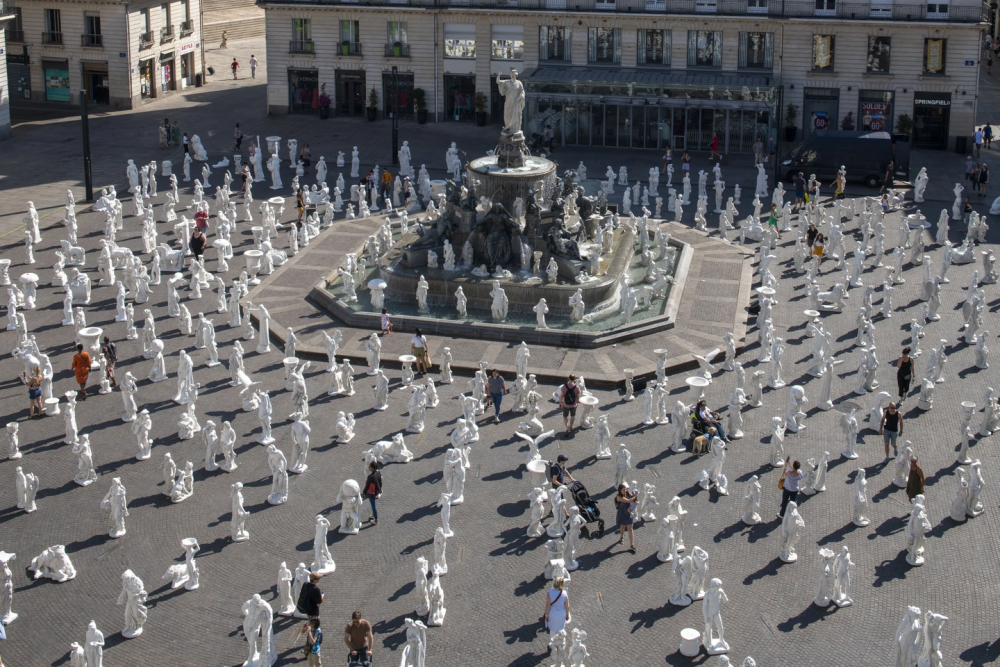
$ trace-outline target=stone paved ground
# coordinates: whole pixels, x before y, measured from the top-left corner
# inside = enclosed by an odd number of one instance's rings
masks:
[[[0,363],[0,423],[18,419],[24,459],[0,462],[2,549],[16,552],[14,607],[22,615],[9,627],[4,652],[10,664],[63,664],[70,641],[82,641],[87,621],[95,619],[108,636],[107,664],[236,665],[245,657],[239,610],[242,602],[258,591],[273,601],[278,563],[310,561],[314,514],[337,512],[336,490],[345,477],[362,478],[364,448],[404,428],[406,393],[398,390],[398,373],[393,370],[389,412],[374,415],[369,381],[359,364],[355,397],[327,397],[328,378],[315,367],[307,374],[312,403],[313,451],[308,472],[291,480],[291,501],[277,508],[267,505],[269,478],[255,415],[241,413],[225,367],[198,368],[200,419],[231,420],[238,434],[239,469],[232,474],[204,472],[202,440],[178,442],[175,425],[182,409],[171,402],[176,380],[154,385],[141,379],[138,402],[151,410],[156,438],[152,461],[136,462],[133,436],[120,418],[121,396],[93,394],[78,410],[80,432],[91,435],[99,481],[85,489],[74,485],[75,458],[64,443],[62,418],[24,421],[24,390],[17,380],[21,365],[9,357]],[[661,504],[679,494],[690,514],[686,542],[709,551],[712,575],[722,577],[730,602],[723,613],[734,659],[753,654],[760,665],[890,664],[894,631],[908,603],[948,615],[943,647],[946,663],[988,664],[1000,654],[993,623],[998,605],[994,589],[999,511],[988,486],[985,515],[959,526],[947,517],[953,499],[959,400],[979,400],[997,373],[974,369],[972,349],[957,341],[961,298],[974,266],[953,267],[943,294],[942,321],[929,325],[924,344],[947,337],[949,362],[930,414],[905,406],[906,428],[927,473],[931,531],[925,567],[911,570],[903,561],[906,496],[894,487],[876,435],[864,430],[859,464],[867,467],[872,526],[856,529],[850,522],[854,465],[836,456],[843,447],[834,412],[810,411],[805,433],[787,436],[786,447],[798,459],[833,453],[827,491],[803,502],[805,530],[796,565],[778,561],[777,474],[767,465],[770,417],[784,413],[788,390],[766,391],[763,408],[745,410],[747,437],[731,446],[726,464],[732,495],[720,498],[696,487],[700,466],[694,457],[666,452],[669,426],[641,427],[642,400],[624,404],[614,392],[597,392],[616,438],[632,451],[635,479],[656,484]],[[538,631],[546,584],[541,576],[544,540],[524,537],[528,519],[522,443],[512,435],[518,417],[505,412],[499,427],[483,421],[481,442],[474,447],[465,503],[453,511],[448,574],[443,580],[449,612],[443,628],[430,630],[428,665],[545,665],[545,637]],[[374,623],[379,664],[393,664],[403,640],[403,620],[413,613],[413,560],[430,553],[449,427],[459,414],[456,395],[467,388],[467,377],[440,388],[442,404],[429,412],[426,432],[407,439],[415,461],[386,468],[381,524],[354,537],[330,536],[338,571],[324,580],[328,662],[338,661],[338,629],[357,607]],[[679,609],[665,604],[673,585],[668,568],[655,559],[655,529],[639,526],[636,557],[615,544],[614,536],[583,540],[570,591],[574,622],[588,631],[592,664],[689,663],[676,652],[680,628],[701,626],[700,605]],[[804,284],[789,267],[791,240],[782,245],[776,326],[788,343],[786,379],[801,382],[814,401],[819,383],[803,373],[810,347],[803,337]],[[824,612],[810,604],[816,587],[816,548],[848,544],[857,563],[853,608]],[[28,324],[56,366],[55,394],[73,389],[70,330],[60,326],[60,295],[45,284],[37,310],[27,313]],[[547,443],[543,455],[570,454],[572,472],[592,490],[610,519],[611,463],[594,461],[592,432]],[[889,362],[905,339],[922,269],[907,267],[892,321],[878,321],[879,382],[894,386]],[[151,615],[142,638],[125,642],[118,633],[122,610],[114,605],[122,570],[130,568],[146,581]],[[141,358],[139,341],[123,341],[123,324],[114,324],[113,289],[96,287],[87,320],[119,340],[120,369],[145,379],[151,363]],[[288,454],[290,400],[283,388],[279,352],[258,356],[247,349],[246,368],[273,393],[279,446]],[[839,407],[870,405],[850,394],[858,352],[853,346],[853,315],[826,316],[842,366],[833,389]],[[65,543],[80,573],[71,583],[31,582],[25,569],[31,558],[53,543]],[[181,556],[180,538],[198,537],[203,584],[197,592],[171,591],[159,576]],[[166,501],[158,465],[164,452],[196,463],[195,496],[176,506]],[[114,476],[121,476],[131,500],[127,536],[109,539],[107,516],[98,507]],[[159,286],[151,304],[174,373],[179,350],[193,344],[165,314],[165,285]],[[233,545],[228,536],[230,483],[244,482],[251,541]],[[39,512],[29,515],[14,508],[14,465],[40,475]],[[751,529],[740,524],[743,484],[753,472],[762,475],[764,523]],[[46,283],[62,226],[49,220],[34,268]],[[93,272],[101,225],[95,214],[80,212],[81,237]],[[335,415],[342,409],[359,417],[358,436],[348,445],[333,443]],[[989,485],[1000,476],[990,437],[973,446]],[[297,661],[290,620],[275,622],[282,665]],[[732,374],[718,374],[707,395],[720,408],[732,389]],[[997,288],[988,285],[985,329],[999,332]],[[120,242],[138,251],[138,219],[129,216]],[[216,314],[222,358],[237,334]],[[214,311],[214,296],[207,292],[199,302],[185,301],[193,312]],[[15,278],[25,270],[20,247],[7,247]],[[553,403],[546,403],[543,418],[549,428],[561,425]],[[240,223],[237,253],[250,246],[249,228]],[[827,288],[840,274],[827,262],[820,282]],[[670,380],[672,395],[691,399],[679,377]],[[880,283],[885,270],[869,267],[863,279]],[[748,370],[756,370],[754,344],[742,358]],[[956,574],[956,563],[975,563],[974,574]],[[15,334],[0,333],[9,347]],[[172,237],[163,223],[161,241]]]
[[[19,362],[0,360],[0,423],[18,419],[24,459],[0,462],[0,549],[16,552],[14,607],[21,615],[10,627],[2,651],[10,665],[65,664],[69,642],[83,640],[87,621],[94,618],[107,635],[107,664],[238,665],[245,657],[238,609],[255,592],[273,601],[278,563],[310,561],[314,514],[337,511],[336,490],[345,477],[363,477],[362,450],[404,428],[406,399],[394,370],[389,412],[374,416],[369,382],[358,364],[356,396],[326,397],[328,378],[315,368],[307,375],[312,402],[313,449],[307,474],[292,479],[290,502],[277,508],[265,503],[270,480],[255,415],[241,413],[225,367],[198,369],[200,419],[231,420],[239,436],[239,469],[232,474],[204,472],[201,440],[177,441],[175,379],[156,385],[140,380],[139,403],[151,410],[156,438],[152,461],[136,462],[133,435],[120,419],[121,396],[93,394],[78,410],[79,432],[91,434],[99,481],[85,489],[74,485],[75,458],[64,443],[62,418],[26,421]],[[912,570],[903,561],[906,497],[892,485],[877,435],[865,429],[859,464],[867,467],[872,525],[857,529],[850,523],[854,465],[836,456],[843,447],[834,412],[810,410],[805,433],[787,436],[786,447],[798,459],[833,454],[826,492],[803,502],[805,529],[797,564],[778,561],[777,474],[767,466],[770,418],[784,413],[788,390],[767,391],[763,407],[744,411],[746,437],[730,447],[726,464],[731,496],[721,498],[695,487],[701,465],[693,457],[666,452],[669,426],[641,427],[641,401],[624,404],[614,392],[597,392],[616,439],[629,445],[638,482],[656,483],[661,504],[679,494],[690,514],[686,543],[705,547],[731,601],[723,612],[735,662],[752,653],[760,665],[890,665],[894,631],[908,603],[949,616],[942,648],[946,664],[989,665],[1000,655],[996,634],[998,510],[991,484],[1000,478],[992,437],[976,442],[971,454],[984,462],[986,514],[959,526],[947,518],[954,491],[960,400],[980,401],[987,385],[997,386],[995,370],[975,370],[971,347],[957,342],[963,291],[975,267],[952,267],[943,294],[942,321],[929,325],[924,343],[948,338],[949,363],[930,414],[906,404],[906,438],[912,440],[928,477],[927,498],[932,525],[925,566]],[[525,538],[528,517],[522,443],[512,435],[518,418],[506,412],[499,427],[483,422],[463,505],[453,511],[448,574],[443,580],[448,611],[444,627],[429,631],[428,665],[544,665],[545,638],[537,621],[544,605],[543,540]],[[354,537],[330,536],[337,572],[324,580],[327,662],[339,662],[339,630],[355,607],[374,623],[378,664],[397,663],[405,618],[413,613],[413,564],[418,555],[430,556],[448,427],[459,414],[456,396],[468,387],[463,377],[438,389],[443,403],[429,414],[426,433],[406,438],[417,460],[386,468],[381,524]],[[590,664],[711,664],[703,657],[690,662],[677,653],[679,630],[702,625],[699,604],[681,610],[665,604],[673,585],[668,568],[655,559],[655,529],[638,527],[636,557],[616,545],[613,536],[583,541],[570,590],[574,621],[589,633]],[[50,122],[13,139],[19,161],[4,160],[6,225],[16,228],[24,198],[59,204],[76,168],[56,142],[74,138],[70,124]],[[790,269],[791,242],[779,249],[782,273],[774,319],[788,346],[786,379],[802,382],[813,406],[819,383],[804,373],[811,346],[803,337],[804,284]],[[823,612],[811,604],[816,584],[816,548],[848,544],[857,563],[853,608]],[[46,284],[27,322],[56,366],[55,394],[73,389],[70,330],[61,326],[61,295]],[[134,131],[164,115],[160,110],[116,115],[94,134],[116,132],[122,144],[105,147],[97,168],[120,182],[125,158],[162,159],[151,134]],[[594,461],[592,432],[547,443],[544,456],[568,452],[572,471],[595,494],[606,517],[611,515],[611,463]],[[892,321],[877,321],[881,386],[894,387],[890,361],[905,340],[923,269],[907,267]],[[115,605],[123,569],[132,568],[146,583],[151,615],[142,638],[125,642],[118,633],[123,613]],[[120,369],[145,379],[151,362],[142,359],[139,341],[123,341],[123,325],[114,323],[114,291],[96,287],[87,320],[119,339]],[[853,315],[826,316],[842,366],[833,390],[839,407],[870,405],[850,394],[858,352],[853,346]],[[279,445],[289,454],[288,395],[283,388],[278,351],[263,357],[247,351],[247,370],[273,394]],[[239,86],[223,95],[215,89],[192,92],[187,102],[213,105],[183,111],[229,135],[225,110],[260,96],[261,88]],[[67,584],[30,580],[25,569],[31,558],[53,543],[65,543],[80,575]],[[198,537],[203,586],[196,592],[171,591],[159,577],[181,556],[180,538]],[[164,452],[196,463],[195,495],[178,506],[166,501],[158,466]],[[115,475],[122,478],[131,501],[127,536],[110,540],[106,514],[97,507]],[[165,284],[150,303],[174,373],[179,351],[193,345],[165,315]],[[229,487],[235,481],[244,482],[251,542],[233,545],[229,539]],[[40,475],[39,512],[28,515],[14,508],[14,465]],[[753,472],[762,475],[764,524],[751,528],[740,525],[743,484]],[[50,213],[33,269],[47,282],[62,228]],[[81,237],[92,273],[102,225],[94,214],[80,213]],[[356,440],[343,446],[332,442],[338,410],[353,412],[360,420]],[[296,663],[291,621],[276,620],[280,664]],[[719,374],[707,393],[713,406],[723,406],[732,388],[732,374]],[[987,286],[986,330],[999,332],[997,287]],[[314,127],[313,120],[261,118],[257,127]],[[226,358],[235,335],[216,314],[221,357]],[[8,242],[1,254],[14,260],[13,277],[25,271],[20,245]],[[138,220],[129,216],[121,242],[138,251]],[[554,429],[561,425],[553,403],[545,404],[544,422]],[[208,292],[188,308],[213,312],[214,296]],[[755,329],[742,361],[755,370]],[[839,275],[827,262],[820,284],[828,288]],[[885,269],[868,268],[864,281],[881,283]],[[238,252],[249,246],[249,229],[240,223]],[[681,379],[674,377],[671,393],[689,398]],[[925,164],[945,164],[950,157],[935,153]],[[936,220],[939,202],[923,207]],[[929,253],[937,263],[942,251],[931,244]],[[0,332],[9,350],[15,334]],[[997,249],[995,229],[986,247]],[[161,241],[172,237],[163,223]],[[853,289],[853,309],[862,292]]]

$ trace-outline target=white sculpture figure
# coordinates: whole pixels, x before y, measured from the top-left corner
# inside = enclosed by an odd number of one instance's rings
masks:
[[[358,534],[361,525],[360,512],[362,501],[360,486],[354,479],[347,479],[341,485],[336,499],[337,503],[342,503],[339,532],[343,534]]]
[[[375,373],[375,380],[374,391],[376,404],[374,409],[381,411],[388,409],[389,380],[381,369]]]
[[[859,426],[856,416],[856,409],[852,409],[850,413],[840,413],[838,417],[838,425],[841,429],[845,440],[845,448],[841,455],[848,459],[855,459],[859,457],[856,451]]]
[[[432,570],[437,572],[441,575],[447,574],[448,570],[446,555],[446,550],[448,534],[443,527],[438,527],[435,531],[435,535],[433,539],[434,553],[434,562],[432,566]],[[448,494],[442,494],[442,500],[438,503],[442,505],[442,520],[444,520],[445,511],[443,501],[443,496]],[[450,501],[447,506],[450,513]]]
[[[365,347],[367,354],[368,367],[367,375],[375,375],[380,366],[381,352],[381,341],[377,333],[373,332],[366,341]]]
[[[261,436],[258,437],[257,442],[263,445],[271,445],[275,440],[272,435],[272,426],[271,421],[273,413],[273,407],[268,392],[264,391],[255,391],[258,403],[258,417],[262,431]]]
[[[536,313],[536,325],[538,329],[546,329],[548,328],[546,323],[545,316],[549,311],[545,298],[541,298],[536,306],[531,309]]]
[[[456,448],[449,448],[445,454],[443,478],[445,482],[447,491],[451,496],[450,505],[457,505],[464,502],[464,486],[466,478],[465,468],[462,451]]]
[[[171,588],[175,589],[184,584],[186,590],[195,590],[199,588],[200,583],[200,571],[194,559],[196,552],[200,550],[200,546],[195,538],[185,538],[180,542],[185,552],[185,564],[172,564],[162,578],[172,580]],[[279,584],[279,596],[282,591]]]
[[[708,490],[713,483],[719,495],[728,495],[726,484],[727,481],[721,470],[725,460],[725,445],[721,439],[717,437],[712,437],[710,445],[710,457],[708,467],[702,470],[700,484],[701,488]]]
[[[965,188],[960,184],[956,182],[953,192],[955,196],[955,199],[952,206],[952,219],[957,221],[962,220],[963,206],[963,199],[962,195]]]
[[[440,580],[440,573],[436,570],[431,573],[431,578],[428,588],[429,611],[427,625],[430,627],[438,627],[442,626],[446,611],[444,604],[444,595]]]
[[[267,499],[268,503],[274,505],[278,505],[287,502],[288,498],[288,481],[287,460],[282,451],[272,444],[267,446],[268,458],[268,466],[272,475],[271,491]]]
[[[335,571],[336,565],[333,559],[327,543],[327,535],[331,524],[321,513],[315,516],[315,528],[313,549],[314,553],[314,559],[310,567],[310,571],[321,574],[329,574]]]
[[[75,567],[65,550],[65,546],[57,544],[47,548],[30,562],[28,570],[34,572],[33,579],[48,578],[58,583],[62,583],[75,578],[77,574]],[[4,561],[4,569],[7,569],[7,561]],[[14,559],[12,555],[8,560]],[[5,573],[9,579],[9,573]]]
[[[806,416],[802,409],[807,399],[805,395],[804,388],[798,385],[794,385],[790,387],[788,408],[787,406],[785,421],[787,430],[796,433],[805,429],[804,420]]]
[[[17,422],[9,422],[6,426],[6,433],[7,433],[9,449],[8,450],[8,458],[11,460],[16,460],[22,458],[22,454],[19,449],[18,432],[19,426]]]
[[[328,363],[325,369],[326,372],[333,372],[337,367],[336,354],[342,342],[342,333],[339,329],[335,329],[332,337],[325,331],[322,332],[324,337],[324,347],[328,359]]]
[[[658,545],[657,559],[661,562],[669,562],[674,561],[676,553],[676,536],[675,527],[677,523],[677,516],[669,515],[661,518],[661,524],[657,531]]]
[[[508,310],[508,299],[503,288],[501,288],[499,280],[494,280],[492,289],[489,294],[492,298],[491,309],[493,320],[498,322],[502,322],[506,321]]]
[[[774,389],[782,388],[785,384],[781,376],[782,370],[782,357],[785,347],[781,344],[785,341],[780,337],[775,337],[772,339],[771,352],[771,359],[768,371],[768,386]]]
[[[112,479],[111,487],[101,502],[101,509],[110,512],[110,518],[113,526],[109,534],[111,538],[119,538],[125,535],[126,531],[125,524],[125,519],[129,514],[127,507],[126,491],[119,478],[116,477]]]
[[[619,443],[617,448],[613,455],[615,480],[615,489],[618,489],[625,480],[631,468],[631,454],[626,448],[625,443]]]
[[[744,499],[744,511],[742,517],[743,524],[752,525],[757,524],[761,522],[761,518],[758,512],[759,511],[761,492],[761,486],[757,475],[752,475],[745,486]]]
[[[337,381],[339,384],[340,389],[338,393],[342,395],[352,396],[355,392],[354,387],[354,379],[353,381],[354,370],[347,358],[344,358],[340,367]]]
[[[184,469],[178,469],[170,491],[171,502],[176,503],[182,502],[193,495],[193,462],[187,461]]]
[[[122,589],[117,601],[118,606],[125,605],[125,626],[122,631],[122,636],[126,638],[138,637],[143,631],[143,625],[147,618],[147,608],[144,604],[147,596],[142,580],[128,568],[122,575]]]
[[[654,507],[658,507],[659,503],[655,495],[655,485],[646,483],[643,486],[638,509],[640,515],[644,521],[655,521]]]
[[[721,616],[721,606],[729,601],[722,587],[721,579],[713,578],[710,582],[703,601],[702,609],[705,628],[702,634],[702,644],[709,655],[716,655],[726,653],[731,649],[724,639],[724,629]]]
[[[273,611],[268,603],[262,599],[259,594],[254,594],[251,599],[246,601],[241,609],[245,618],[242,625],[244,635],[248,642],[250,653],[248,661],[244,663],[244,667],[269,667],[275,663],[277,659],[273,636]],[[261,640],[259,652],[257,645],[258,635]]]
[[[969,474],[969,491],[966,512],[969,517],[976,517],[982,514],[985,510],[981,497],[985,483],[982,475],[981,466],[981,462],[977,459],[971,463]]]
[[[779,554],[779,558],[784,562],[788,563],[795,562],[798,558],[795,548],[801,537],[801,533],[805,526],[804,522],[798,510],[798,504],[794,501],[788,501],[781,526],[781,544]]]
[[[76,454],[78,462],[77,473],[74,480],[79,486],[88,486],[97,480],[97,475],[94,469],[89,435],[80,435],[79,441],[72,448],[72,453]]]
[[[610,447],[609,445],[611,436],[610,428],[608,422],[608,415],[601,415],[597,420],[597,425],[595,431],[595,458],[599,460],[612,458]]]
[[[912,566],[921,566],[924,562],[924,557],[926,538],[926,534],[932,527],[926,513],[924,502],[926,498],[922,493],[914,498],[910,516],[907,526],[907,551],[906,562]]]
[[[866,474],[864,468],[859,468],[855,478],[854,487],[854,498],[853,521],[854,525],[862,527],[871,524],[867,516],[869,509],[869,503],[866,489],[867,485]]]
[[[527,531],[528,537],[540,537],[544,532],[544,528],[542,522],[549,512],[549,508],[546,502],[548,498],[545,490],[536,486],[528,496],[531,510],[531,522]],[[442,506],[442,512],[445,510]]]

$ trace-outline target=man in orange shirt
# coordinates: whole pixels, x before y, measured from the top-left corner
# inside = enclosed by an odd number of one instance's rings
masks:
[[[80,386],[80,392],[79,400],[86,400],[87,396],[86,391],[86,384],[90,373],[91,365],[91,358],[88,352],[84,351],[83,344],[77,344],[77,354],[74,355],[72,362],[72,368],[75,374],[76,380]]]

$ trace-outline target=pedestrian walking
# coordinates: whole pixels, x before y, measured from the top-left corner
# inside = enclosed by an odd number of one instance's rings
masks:
[[[78,400],[86,400],[87,396],[86,391],[86,385],[89,377],[91,366],[91,358],[88,352],[84,351],[83,344],[76,344],[77,351],[72,360],[72,368],[75,375],[76,381],[79,385]]]
[[[895,403],[889,403],[883,414],[879,427],[879,432],[883,437],[885,456],[883,463],[887,463],[890,459],[889,454],[889,447],[892,446],[893,450],[893,457],[898,456],[897,437],[902,434],[903,426],[903,416],[898,411]]]
[[[163,125],[158,125],[158,131],[159,145],[161,149],[169,147],[169,133],[167,129],[165,129]]]
[[[685,175],[689,175],[691,170],[691,157],[686,150],[682,155],[682,177]]]
[[[550,640],[559,632],[565,629],[566,625],[571,619],[568,594],[565,590],[565,579],[557,576],[553,581],[552,588],[547,591],[545,610],[542,617],[542,621],[550,634]]]
[[[988,51],[987,56],[987,74],[991,74],[991,69],[993,62],[993,53],[992,51]]]
[[[668,171],[668,167],[671,165],[673,160],[672,155],[672,151],[669,145],[665,149],[663,160],[663,174],[666,175]]]
[[[171,140],[174,146],[181,145],[181,133],[179,128],[178,121],[174,120],[176,121],[172,121],[171,128]],[[186,150],[186,143],[185,148]]]
[[[816,239],[819,233],[814,223],[810,223],[807,232],[807,246],[811,249],[814,245]]]
[[[971,174],[975,166],[972,156],[967,156],[965,166],[965,177],[966,181],[971,181]]]
[[[238,79],[237,71],[240,66],[238,62],[236,57],[234,57],[232,62],[230,66],[232,71],[234,81]]]
[[[255,73],[258,63],[258,61],[252,53],[250,58],[249,63],[251,70],[251,74],[252,78],[255,78]]]
[[[806,199],[806,183],[803,172],[799,172],[794,181],[795,193],[794,204],[795,210],[801,210],[805,203]]]
[[[297,226],[301,228],[303,213],[304,215],[304,193],[303,188],[300,187],[296,193]]]
[[[818,233],[812,245],[812,253],[819,258],[819,263],[822,264],[825,252],[825,238],[822,233]]]
[[[241,143],[243,139],[243,134],[241,130],[240,123],[236,123],[234,134],[234,149],[237,153],[241,151]]]
[[[720,138],[718,132],[715,132],[712,138],[710,148],[711,151],[710,160],[712,160],[722,157],[719,153]]]
[[[984,162],[980,168],[978,179],[979,194],[982,198],[986,195],[986,191],[989,180],[989,170],[988,165]]]
[[[242,182],[241,193],[246,197],[251,181],[251,177],[249,163],[245,161],[242,164],[240,175]]]
[[[976,158],[980,158],[981,150],[984,140],[984,136],[981,128],[977,128],[974,133],[974,140],[976,152],[975,153]]]
[[[104,336],[101,348],[102,354],[106,361],[106,367],[109,381],[112,388],[117,387],[115,372],[115,367],[117,360],[117,349],[115,344],[110,340],[109,336]]]
[[[189,153],[189,139],[187,133],[183,133],[182,140],[183,148],[183,152],[185,155]]]
[[[227,31],[223,30],[221,37],[220,49],[226,49],[227,47]]]
[[[769,214],[767,223],[769,227],[773,227],[777,235],[778,240],[781,238],[780,231],[778,228],[778,217],[777,204],[772,202],[771,208]]]
[[[200,226],[196,226],[190,238],[190,248],[195,257],[196,260],[201,261],[203,260],[204,251],[207,243],[207,239]]]
[[[834,200],[842,199],[844,196],[845,183],[844,172],[838,171],[837,175],[831,184],[834,188]]]
[[[925,476],[924,472],[918,463],[918,458],[914,455],[910,461],[910,468],[906,488],[907,495],[911,503],[916,496],[924,494],[925,486]]]
[[[763,144],[759,136],[758,136],[753,146],[754,160],[754,166],[763,162],[764,150]]]
[[[894,162],[890,161],[887,166],[880,191],[880,193],[885,193],[887,190],[892,188],[893,184]]]
[[[387,335],[392,332],[393,327],[389,317],[387,308],[383,307],[381,310],[381,327],[383,336]]]
[[[311,165],[311,149],[308,143],[304,143],[299,153],[299,157],[304,169],[308,170]]]
[[[43,378],[40,368],[36,365],[28,376],[27,372],[23,372],[23,380],[28,387],[29,407],[29,419],[33,418],[36,408],[39,418],[44,415],[41,399],[42,393],[41,386]]]
[[[625,532],[628,532],[630,543],[629,551],[634,554],[636,553],[634,533],[633,527],[634,519],[631,510],[631,505],[637,501],[638,494],[631,492],[628,488],[627,484],[623,483],[618,486],[616,498],[615,499],[616,513],[616,524],[618,525],[620,537],[617,545],[622,545],[624,541]]]
[[[382,491],[382,478],[377,461],[372,461],[368,466],[369,473],[366,480],[363,495],[369,501],[372,511],[371,523],[376,526],[378,525],[377,499],[380,498]]]
[[[411,339],[411,354],[417,358],[416,364],[418,372],[428,373],[430,367],[429,356],[429,347],[427,339],[422,333],[418,326],[414,331],[414,335]]]
[[[488,379],[489,393],[495,412],[494,423],[500,423],[499,415],[501,410],[501,405],[503,397],[507,392],[504,378],[499,373],[499,369],[493,369],[491,375]]]
[[[986,123],[986,124],[983,128],[984,140],[987,150],[991,149],[991,145],[993,130],[990,123]],[[998,46],[1000,46],[1000,42],[998,42]]]
[[[296,613],[305,616],[310,619],[319,617],[320,607],[324,599],[324,595],[318,584],[323,575],[312,571],[309,576],[309,582],[304,582],[300,591],[299,598],[297,602]]]
[[[354,611],[352,614],[352,619],[345,629],[344,640],[350,651],[349,660],[357,658],[359,654],[370,662],[372,654],[373,640],[371,624],[366,620],[363,619],[360,611]]]
[[[900,398],[900,404],[907,397],[914,374],[915,364],[913,358],[909,356],[912,350],[910,346],[905,346],[902,350],[901,355],[896,359],[898,394]]]
[[[780,509],[776,516],[780,519],[783,518],[784,512],[787,506],[788,502],[796,500],[800,482],[804,475],[801,469],[801,465],[799,461],[792,461],[789,456],[786,460],[781,479],[779,481],[779,487],[782,491],[782,499]]]
[[[554,132],[550,124],[546,124],[543,133],[543,139],[542,146],[548,153],[552,153],[554,150],[552,145],[554,138]]]
[[[304,650],[307,660],[307,667],[321,667],[321,646],[323,637],[319,618],[314,618],[307,621],[304,625],[304,630],[306,637],[306,646]]]
[[[387,168],[384,168],[381,177],[381,195],[386,202],[391,201],[393,177]]]
[[[196,226],[203,234],[206,233],[208,226],[208,215],[207,204],[203,203],[203,206],[199,207],[194,216],[195,220]]]
[[[570,374],[567,381],[560,389],[560,406],[563,412],[563,418],[567,437],[571,434],[575,420],[577,408],[581,391],[575,382],[577,376]]]

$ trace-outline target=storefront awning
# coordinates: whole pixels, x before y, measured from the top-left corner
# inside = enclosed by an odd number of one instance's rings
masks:
[[[560,83],[565,84],[577,83],[581,84],[618,85],[637,84],[650,86],[707,87],[738,89],[743,87],[772,89],[776,84],[776,77],[769,75],[751,75],[684,71],[668,72],[661,72],[653,70],[618,68],[539,67],[521,74],[520,78],[530,84]]]

